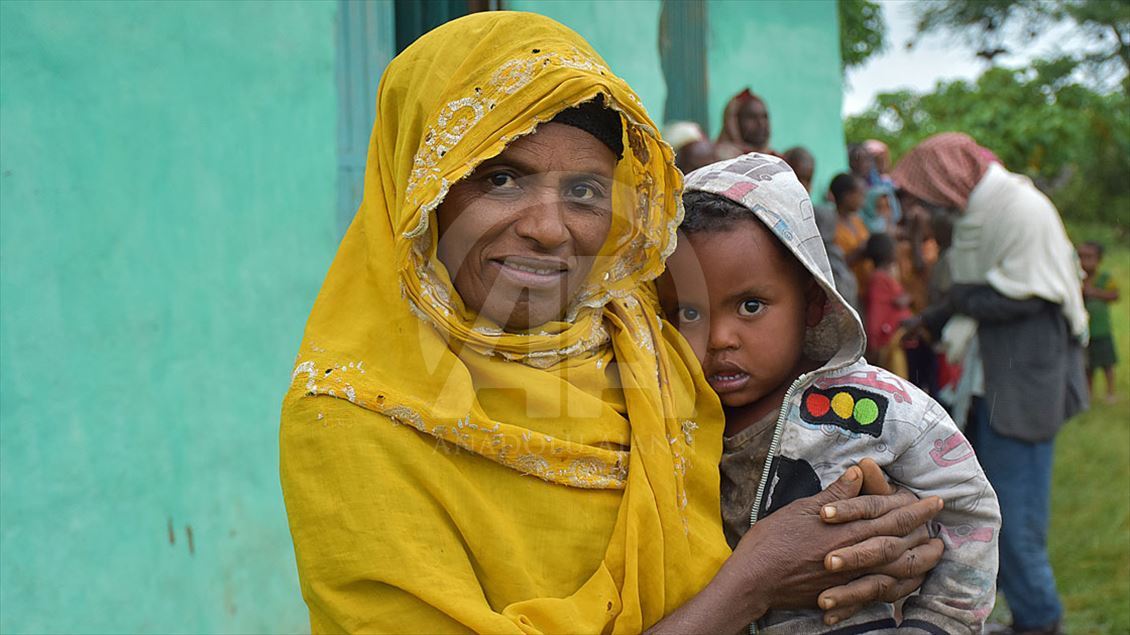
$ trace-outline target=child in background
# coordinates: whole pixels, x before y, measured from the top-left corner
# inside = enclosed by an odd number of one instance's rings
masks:
[[[1086,275],[1083,287],[1085,306],[1089,316],[1090,341],[1087,348],[1088,374],[1088,384],[1093,398],[1094,392],[1093,380],[1095,372],[1101,369],[1105,377],[1107,392],[1105,400],[1108,404],[1116,401],[1114,365],[1118,362],[1112,334],[1109,305],[1119,299],[1118,288],[1109,272],[1099,270],[1102,260],[1104,248],[1100,243],[1090,241],[1081,244],[1077,249],[1081,265]]]
[[[876,360],[878,365],[903,377],[907,376],[907,361],[901,347],[901,323],[913,316],[910,306],[910,298],[900,282],[899,268],[896,262],[896,242],[890,235],[883,233],[871,234],[866,247],[866,253],[874,267],[867,286],[866,314],[864,321],[866,328],[869,359]]]
[[[936,519],[938,534],[946,546],[941,563],[927,576],[920,593],[907,599],[899,625],[889,604],[874,604],[832,627],[825,626],[819,610],[771,611],[756,623],[761,633],[869,633],[894,631],[978,635],[994,603],[1000,518],[996,497],[967,442],[938,403],[907,382],[862,360],[866,338],[857,315],[836,291],[808,195],[784,161],[755,152],[697,170],[686,178],[684,200],[686,214],[677,246],[657,287],[664,312],[689,342],[727,413],[720,465],[724,532],[732,547],[758,519],[800,498],[814,494],[866,456],[875,459],[890,477],[923,497],[940,495],[947,503]]]
[[[849,173],[841,173],[834,177],[829,187],[837,212],[837,221],[834,241],[843,253],[846,262],[855,275],[860,298],[866,297],[866,283],[870,276],[870,265],[865,256],[866,245],[870,233],[860,213],[865,201],[866,185],[862,180]]]

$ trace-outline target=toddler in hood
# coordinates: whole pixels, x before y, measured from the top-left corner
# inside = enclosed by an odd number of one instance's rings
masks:
[[[752,153],[695,170],[685,179],[685,214],[677,247],[658,286],[664,313],[690,343],[727,413],[721,472],[723,520],[727,539],[732,548],[753,523],[796,499],[816,494],[862,458],[872,457],[892,480],[922,496],[938,495],[946,503],[931,530],[946,544],[942,560],[928,576],[919,593],[906,600],[900,624],[890,604],[876,604],[833,626],[824,625],[821,610],[772,611],[750,628],[753,633],[856,633],[893,631],[956,635],[978,635],[994,604],[1000,517],[996,497],[965,438],[938,403],[906,381],[864,361],[865,335],[858,315],[835,290],[831,270],[808,195],[786,163],[772,156]]]

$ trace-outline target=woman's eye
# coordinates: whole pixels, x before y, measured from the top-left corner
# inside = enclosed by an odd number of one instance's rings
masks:
[[[739,314],[744,315],[755,315],[762,307],[763,305],[760,301],[751,299],[743,301],[739,308]]]
[[[486,181],[493,187],[497,189],[510,189],[516,187],[517,185],[516,179],[510,174],[503,172],[497,172],[487,176]]]
[[[678,309],[677,318],[681,325],[682,324],[691,323],[697,321],[701,316],[700,312],[697,309],[686,307]]]
[[[576,183],[568,187],[566,191],[566,195],[569,200],[588,203],[595,202],[605,197],[602,190],[593,184],[587,183]]]

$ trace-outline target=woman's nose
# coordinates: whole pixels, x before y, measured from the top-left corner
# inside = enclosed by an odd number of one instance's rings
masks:
[[[566,212],[564,202],[556,191],[542,194],[528,206],[520,210],[514,227],[517,234],[536,243],[541,248],[547,250],[557,249],[569,241],[570,234],[566,221]]]

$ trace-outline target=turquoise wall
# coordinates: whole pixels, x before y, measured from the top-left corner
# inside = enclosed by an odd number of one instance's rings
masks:
[[[613,72],[622,78],[636,91],[652,119],[662,126],[666,87],[660,63],[658,42],[661,0],[504,0],[505,9],[536,12],[561,22],[585,38],[606,61]]]
[[[0,298],[0,632],[272,632],[307,630],[277,478],[278,410],[304,320],[336,247],[336,90],[334,72],[334,2],[175,2],[126,3],[0,1]]]
[[[709,107],[713,136],[720,131],[724,106],[736,93],[748,86],[766,100],[772,128],[771,145],[778,152],[799,144],[807,147],[815,157],[814,195],[818,196],[836,173],[846,170],[847,164],[841,115],[843,83],[839,50],[838,16],[835,0],[708,0],[707,14],[708,28]]]
[[[0,554],[0,633],[44,632],[299,632],[307,629],[277,477],[278,408],[306,317],[336,247],[338,186],[347,187],[350,120],[371,116],[371,95],[380,69],[348,71],[336,2],[0,2]],[[834,3],[709,3],[710,112],[719,113],[730,95],[749,83],[768,100],[778,149],[802,142],[815,152],[822,180],[844,164]],[[658,56],[659,0],[616,3],[513,0],[506,5],[552,16],[579,31],[636,90],[660,123],[666,92]],[[371,6],[374,15],[388,15],[388,2]]]
[[[720,131],[723,108],[732,96],[748,85],[767,100],[771,118],[773,148],[782,151],[795,145],[805,145],[817,159],[816,187],[824,189],[833,175],[847,168],[841,113],[843,82],[840,63],[836,0],[707,0],[707,28],[708,106],[712,138]],[[662,6],[661,0],[506,0],[506,8],[540,13],[562,22],[586,38],[616,72],[636,90],[654,120],[662,126],[667,89],[659,59],[659,18]]]

